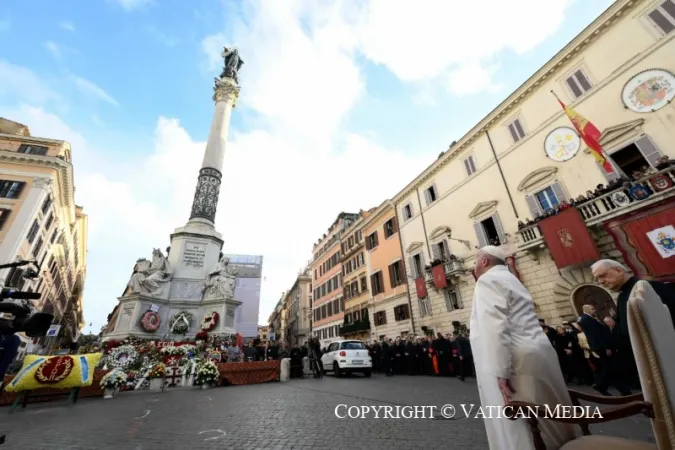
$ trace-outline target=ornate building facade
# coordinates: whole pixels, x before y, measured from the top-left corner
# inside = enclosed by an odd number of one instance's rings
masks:
[[[361,228],[366,240],[365,251],[365,260],[370,288],[370,293],[368,301],[368,310],[370,326],[370,337],[376,340],[409,334],[413,332],[414,328],[412,321],[405,264],[401,245],[395,208],[391,201],[386,201],[362,221]]]
[[[341,255],[340,248],[341,237],[352,224],[360,218],[359,214],[343,212],[339,214],[335,221],[324,235],[318,240],[313,249],[313,258],[310,264],[313,290],[312,296],[313,302],[313,335],[320,338],[322,347],[338,338],[340,328],[343,324],[344,308]]]
[[[299,273],[292,287],[285,293],[283,301],[286,320],[284,337],[286,342],[291,346],[302,345],[307,342],[311,335],[312,317],[312,279],[309,267]]]
[[[70,143],[60,140],[32,136],[27,126],[0,117],[0,261],[30,260],[37,262],[37,273],[31,276],[28,267],[5,269],[0,270],[0,286],[41,293],[41,298],[34,303],[37,309],[54,315],[53,324],[61,325],[58,342],[51,340],[50,344],[58,344],[60,340],[67,342],[76,342],[84,325],[82,298],[86,273],[87,237],[87,217],[80,206],[74,203],[74,182]]]
[[[593,283],[589,267],[593,261],[607,256],[627,264],[634,272],[646,278],[671,279],[675,276],[675,249],[671,248],[675,232],[675,169],[671,164],[675,156],[675,75],[675,6],[671,0],[617,0],[612,6],[392,199],[396,209],[407,270],[406,279],[413,298],[412,316],[417,330],[448,332],[469,322],[474,281],[472,270],[476,249],[489,244],[500,245],[508,252],[510,266],[532,293],[541,318],[556,323],[579,315],[582,304],[594,302],[603,314],[613,306],[611,294]],[[602,132],[600,142],[608,159],[606,165],[597,162],[552,93],[579,115],[575,119],[582,129],[589,120]]]
[[[341,236],[340,243],[344,305],[345,309],[343,323],[339,330],[339,335],[346,339],[368,340],[370,336],[371,323],[368,311],[368,301],[370,294],[366,261],[366,253],[368,248],[377,245],[369,242],[367,235],[364,239],[363,228],[364,221],[372,211],[360,211],[360,218],[350,226],[345,229]]]

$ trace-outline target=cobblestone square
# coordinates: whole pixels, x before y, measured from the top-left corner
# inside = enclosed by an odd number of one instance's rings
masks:
[[[144,391],[123,393],[111,400],[95,399],[82,399],[75,406],[67,407],[62,401],[31,405],[10,415],[6,407],[0,413],[5,415],[0,431],[8,435],[4,449],[67,449],[162,450],[178,448],[197,449],[334,449],[347,447],[351,450],[396,449],[487,449],[483,420],[464,417],[460,411],[453,420],[415,419],[338,419],[335,414],[336,405],[405,406],[479,404],[475,379],[463,383],[459,380],[413,376],[386,377],[376,375],[369,379],[360,377],[293,380],[287,383],[273,383],[202,390],[183,388],[158,392]],[[650,423],[646,418],[636,417],[591,427],[592,433],[620,436],[654,443]]]

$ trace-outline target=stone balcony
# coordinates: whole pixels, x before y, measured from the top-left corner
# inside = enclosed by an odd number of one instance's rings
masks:
[[[447,278],[450,279],[457,277],[465,273],[464,263],[460,260],[457,259],[448,261],[442,263]],[[426,283],[434,285],[434,278],[431,269],[427,270],[425,268],[425,279]]]
[[[587,201],[576,206],[588,227],[599,225],[617,217],[646,207],[675,196],[675,167],[670,167],[637,181],[651,188],[654,193],[646,199],[638,201],[634,200],[625,204],[617,202],[614,195],[622,190],[620,188]],[[534,224],[518,230],[519,239],[518,250],[530,250],[538,247],[542,249],[545,244],[543,236],[538,225]],[[655,191],[652,180],[656,175],[663,175],[671,180],[673,186],[659,192]]]

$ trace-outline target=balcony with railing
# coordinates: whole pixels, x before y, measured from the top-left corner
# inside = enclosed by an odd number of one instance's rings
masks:
[[[442,265],[447,279],[450,280],[465,273],[465,269],[464,262],[453,255],[447,260],[437,260],[432,262],[429,266],[425,267],[424,275],[425,281],[429,284],[434,284],[434,278],[432,270],[435,266]]]
[[[675,196],[675,165],[662,170],[635,181],[633,185],[641,184],[651,190],[651,195],[642,200],[637,200],[629,196],[624,187],[620,187],[582,202],[576,202],[572,206],[578,209],[585,222],[587,227],[598,225],[620,216],[654,204]],[[527,250],[544,245],[544,239],[538,224],[534,223],[518,230],[519,240],[518,249]]]

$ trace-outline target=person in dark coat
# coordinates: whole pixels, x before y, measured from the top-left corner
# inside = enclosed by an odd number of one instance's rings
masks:
[[[457,332],[453,332],[453,339],[457,350],[458,360],[458,369],[457,378],[464,382],[466,377],[470,375],[473,367],[473,357],[469,339],[461,335]]]
[[[598,357],[596,361],[596,380],[593,386],[597,391],[606,396],[610,395],[607,390],[610,384],[613,384],[622,395],[630,395],[630,391],[626,384],[619,364],[617,364],[616,354],[614,349],[616,344],[608,327],[597,319],[595,307],[591,305],[583,305],[583,313],[578,322],[582,329],[588,341],[591,351],[595,353]]]
[[[593,275],[602,286],[614,292],[618,292],[617,303],[617,313],[614,319],[618,328],[619,346],[620,350],[624,347],[630,344],[627,317],[627,305],[631,292],[639,278],[630,275],[627,268],[616,261],[608,259],[595,262],[591,268]],[[671,319],[675,328],[675,287],[672,283],[668,283],[655,281],[648,281],[650,285],[668,308],[670,312]]]
[[[439,373],[440,376],[449,376],[450,354],[450,347],[449,342],[441,333],[437,333],[437,338],[432,344],[434,352],[437,356],[438,361]]]
[[[383,372],[388,376],[393,376],[394,372],[395,349],[391,339],[387,340],[385,339],[382,343],[382,357],[381,364]]]

